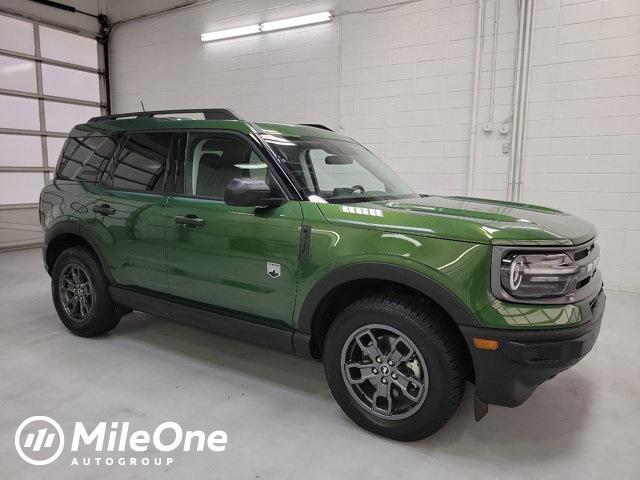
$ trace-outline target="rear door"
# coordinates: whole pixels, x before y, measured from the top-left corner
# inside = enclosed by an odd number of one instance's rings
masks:
[[[234,207],[223,202],[224,189],[230,180],[237,177],[252,177],[265,179],[271,184],[274,195],[283,195],[264,158],[245,137],[227,133],[191,132],[185,150],[185,190],[183,195],[169,198],[165,214],[167,271],[170,292],[176,297],[258,317],[273,326],[290,327],[295,298],[299,243],[302,219],[300,202],[291,200],[275,208]],[[191,225],[183,219],[192,219]]]
[[[150,132],[129,134],[123,139],[114,159],[103,175],[98,198],[92,209],[101,225],[103,254],[117,284],[166,293],[168,289],[164,256],[164,209],[168,197],[163,193],[169,178],[169,158],[176,153],[179,136],[174,132]]]

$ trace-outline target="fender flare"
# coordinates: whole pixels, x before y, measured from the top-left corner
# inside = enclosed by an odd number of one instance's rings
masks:
[[[428,297],[442,307],[452,318],[456,324],[468,326],[480,326],[479,322],[469,308],[450,290],[428,276],[407,268],[387,263],[367,262],[336,268],[328,273],[314,285],[304,300],[298,317],[297,330],[306,335],[312,335],[312,324],[315,311],[327,294],[341,285],[354,280],[382,280],[394,282],[416,290]]]
[[[65,220],[56,223],[47,228],[44,237],[43,248],[42,246],[44,263],[48,272],[47,257],[47,251],[49,244],[55,240],[59,236],[65,234],[72,234],[81,238],[88,243],[95,253],[101,266],[103,271],[112,285],[115,282],[107,263],[101,252],[100,245],[91,231],[88,227],[76,221]]]

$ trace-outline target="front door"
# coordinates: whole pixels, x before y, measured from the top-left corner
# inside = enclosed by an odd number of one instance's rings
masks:
[[[176,297],[236,312],[252,315],[273,326],[290,327],[295,299],[299,244],[302,221],[302,214],[299,202],[291,200],[276,208],[233,207],[223,203],[224,189],[231,179],[239,177],[263,178],[271,184],[275,195],[281,195],[264,159],[244,138],[231,134],[193,132],[189,134],[185,156],[185,195],[169,197],[165,211],[167,272],[170,292]]]

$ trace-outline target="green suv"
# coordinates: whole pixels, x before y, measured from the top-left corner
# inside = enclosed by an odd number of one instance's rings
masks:
[[[247,122],[224,108],[134,113],[94,118],[72,130],[60,156],[54,180],[41,191],[40,213],[45,235],[43,251],[45,267],[51,276],[54,306],[64,325],[76,335],[91,337],[111,331],[127,311],[143,311],[323,361],[328,384],[338,404],[355,423],[376,434],[403,441],[421,439],[440,429],[458,408],[468,379],[475,384],[475,416],[479,421],[490,404],[513,407],[522,404],[541,383],[576,363],[590,351],[599,332],[605,304],[595,229],[590,223],[554,209],[492,200],[417,194],[364,146],[321,125],[294,125]]]

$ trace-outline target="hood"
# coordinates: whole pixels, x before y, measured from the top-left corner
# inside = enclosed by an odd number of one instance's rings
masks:
[[[327,220],[331,223],[394,231],[479,243],[494,244],[561,245],[582,244],[597,235],[594,226],[590,223],[567,213],[545,207],[478,198],[426,196],[399,200],[376,201],[342,204],[317,204]]]

